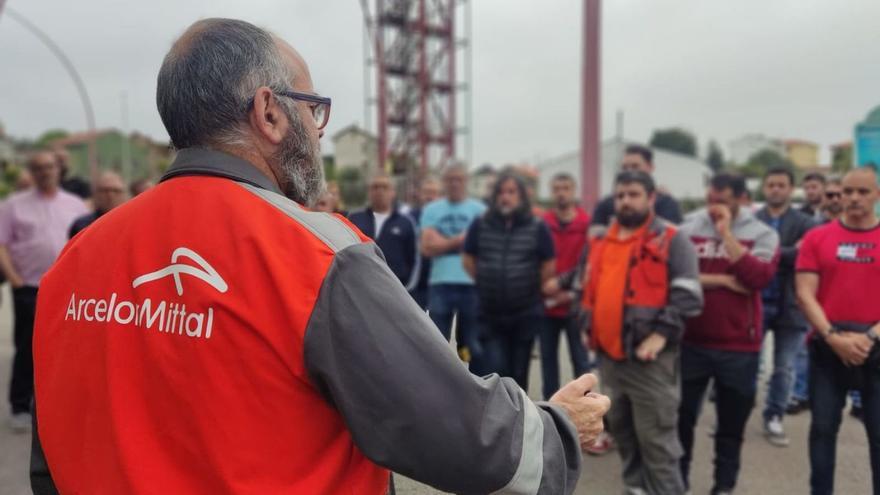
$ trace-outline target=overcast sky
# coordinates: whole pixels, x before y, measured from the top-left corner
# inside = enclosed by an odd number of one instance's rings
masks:
[[[853,125],[880,101],[880,0],[606,0],[603,4],[603,137],[614,135],[616,110],[625,111],[625,137],[646,142],[655,127],[681,126],[696,133],[703,154],[708,138],[718,139],[726,149],[729,140],[752,131],[778,137],[814,140],[824,146],[851,139]],[[59,43],[80,71],[93,101],[99,128],[122,127],[122,93],[127,93],[130,130],[139,130],[158,139],[168,140],[155,108],[155,80],[162,58],[175,38],[195,19],[216,16],[241,18],[270,29],[298,48],[308,61],[317,90],[334,98],[329,133],[364,119],[362,17],[358,0],[139,0],[7,0],[7,5],[30,19]],[[479,164],[539,160],[574,150],[578,147],[581,22],[581,0],[475,0],[473,7],[474,161]],[[49,128],[84,130],[84,114],[72,82],[47,49],[12,19],[0,17],[0,119],[9,135],[34,138]],[[329,139],[325,138],[324,151],[332,151]]]

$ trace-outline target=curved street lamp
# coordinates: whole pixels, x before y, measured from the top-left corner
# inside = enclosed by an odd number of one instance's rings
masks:
[[[85,111],[88,131],[90,136],[88,143],[88,160],[90,174],[93,180],[97,175],[96,150],[96,128],[93,108],[86,88],[82,79],[71,61],[62,50],[49,36],[21,14],[6,7],[7,16],[15,20],[39,39],[55,56],[61,62],[65,69],[73,80]],[[0,15],[2,15],[6,0],[0,0]]]

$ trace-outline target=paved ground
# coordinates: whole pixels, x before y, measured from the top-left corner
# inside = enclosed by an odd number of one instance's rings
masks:
[[[762,438],[759,415],[754,413],[746,434],[747,438],[743,456],[744,462],[737,494],[752,495],[808,493],[807,434],[809,415],[805,413],[788,419],[786,424],[793,441],[789,448],[781,449],[771,446]],[[870,472],[865,434],[861,423],[847,416],[842,427],[838,446],[837,493],[851,495],[870,494]],[[0,495],[30,495],[27,478],[27,468],[30,449],[30,435],[13,435],[7,427],[9,413],[7,407],[0,407]],[[576,494],[617,494],[621,492],[620,465],[616,452],[600,458],[586,457],[584,472]],[[694,495],[706,494],[711,486],[711,471],[712,449],[711,439],[706,435],[707,427],[714,421],[712,408],[708,407],[701,422],[700,433],[697,437],[696,458],[692,477]],[[0,310],[0,382],[5,406],[10,372],[12,351],[10,296],[8,288],[3,286]],[[408,480],[397,479],[397,493],[401,495],[432,494],[441,493]],[[531,389],[533,397],[540,387],[537,360],[532,365]],[[570,368],[565,366],[564,373],[570,373]]]

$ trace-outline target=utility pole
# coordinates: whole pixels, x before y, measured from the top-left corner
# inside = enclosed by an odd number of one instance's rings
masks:
[[[88,147],[88,160],[90,175],[93,182],[97,177],[97,156],[96,143],[97,135],[93,108],[90,99],[83,81],[72,62],[55,42],[44,32],[22,15],[11,9],[6,8],[6,15],[15,20],[40,40],[62,64],[74,82],[85,112],[87,127],[90,137]],[[0,0],[0,13],[1,15],[6,0]]]
[[[585,208],[592,209],[598,201],[600,160],[601,154],[600,144],[601,124],[600,92],[601,76],[601,34],[600,30],[601,20],[601,0],[584,0],[583,23],[583,31],[581,117],[581,202]]]

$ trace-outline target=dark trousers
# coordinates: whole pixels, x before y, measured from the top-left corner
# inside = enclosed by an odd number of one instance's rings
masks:
[[[848,368],[823,341],[815,340],[810,343],[809,391],[812,416],[809,435],[809,452],[811,469],[810,482],[812,495],[829,495],[833,493],[837,437],[849,389],[858,389],[861,393],[865,427],[867,433],[872,473],[873,494],[880,495],[880,369],[877,364]]]
[[[479,338],[478,315],[478,295],[474,286],[465,284],[437,284],[429,287],[428,296],[429,300],[428,307],[430,317],[447,341],[451,339],[453,318],[457,315],[457,344],[464,359],[469,361],[471,371],[476,374],[481,374],[480,369],[484,368],[481,362],[483,353]]]
[[[679,435],[684,452],[681,462],[682,479],[689,487],[689,470],[693,452],[694,430],[709,381],[714,380],[716,395],[717,428],[715,438],[714,483],[717,490],[731,490],[735,487],[740,467],[740,457],[744,430],[755,402],[757,376],[759,360],[759,353],[725,351],[684,345],[681,350],[682,398],[679,413]]]
[[[563,332],[567,339],[570,357],[575,378],[581,376],[590,369],[589,357],[581,339],[581,334],[571,317],[544,317],[544,324],[540,336],[541,362],[543,394],[545,399],[549,399],[559,388],[559,336]]]
[[[419,306],[423,310],[427,311],[428,307],[428,287],[423,287],[414,289],[410,294]]]
[[[773,368],[769,380],[763,415],[765,422],[775,415],[783,419],[796,380],[795,365],[797,354],[803,344],[806,334],[807,328],[793,325],[780,321],[779,302],[764,300],[764,336],[766,342],[766,337],[771,331],[773,335]]]
[[[531,353],[535,339],[540,330],[542,316],[533,316],[513,317],[507,316],[499,317],[481,316],[482,335],[481,339],[485,357],[486,368],[480,374],[498,373],[499,375],[513,378],[523,390],[527,390]]]
[[[36,307],[37,287],[22,287],[13,290],[14,334],[15,353],[13,359],[12,377],[10,387],[9,398],[13,414],[30,411],[34,390],[32,342]]]

